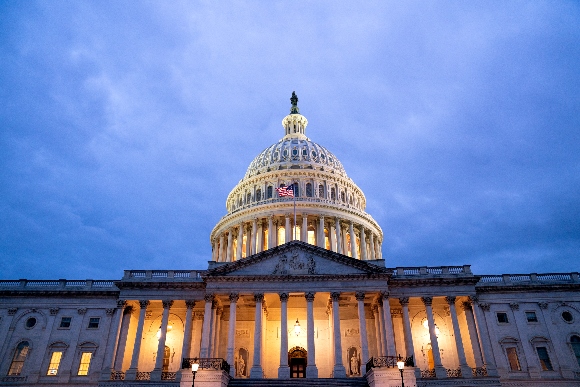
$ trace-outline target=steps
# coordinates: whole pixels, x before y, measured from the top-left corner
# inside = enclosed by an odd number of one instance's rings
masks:
[[[336,387],[368,387],[366,379],[362,377],[353,377],[351,378],[324,378],[308,379],[304,378],[296,379],[231,379],[227,387]]]

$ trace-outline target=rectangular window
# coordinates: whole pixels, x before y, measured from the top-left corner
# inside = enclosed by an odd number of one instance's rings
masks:
[[[62,317],[61,320],[59,327],[60,328],[70,328],[71,323],[72,319],[71,317]]]
[[[507,313],[502,312],[498,312],[497,315],[497,321],[500,323],[508,323],[508,318]]]
[[[57,375],[59,367],[63,352],[59,351],[56,351],[52,353],[47,373],[47,375],[52,376]]]
[[[511,371],[520,371],[521,369],[518,357],[516,348],[514,347],[509,347],[505,349],[507,350],[506,351]]]
[[[98,317],[93,317],[95,318],[90,318],[88,326],[89,329],[95,329],[99,327],[100,318]]]
[[[82,354],[78,371],[78,375],[83,376],[89,375],[88,374],[89,368],[92,356],[92,352],[83,352]]]
[[[546,347],[537,347],[536,349],[537,351],[541,366],[543,371],[553,371],[553,368],[549,357],[548,352]]]
[[[533,312],[525,312],[526,316],[528,322],[538,322],[538,320],[535,312],[531,311]]]

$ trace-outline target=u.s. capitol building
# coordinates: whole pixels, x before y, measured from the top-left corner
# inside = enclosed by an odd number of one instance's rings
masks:
[[[284,136],[257,156],[226,199],[227,213],[211,231],[212,255],[208,268],[197,270],[127,270],[119,280],[0,280],[0,386],[191,386],[281,386],[285,385],[390,386],[419,386],[580,386],[580,279],[577,273],[482,275],[472,272],[469,266],[391,267],[382,255],[383,233],[378,223],[365,211],[366,199],[361,189],[351,180],[335,155],[306,136],[307,119],[300,114],[294,92],[290,114],[283,118]],[[276,189],[282,187],[291,188],[295,197],[280,197]],[[402,373],[397,367],[397,359],[406,363]],[[190,364],[200,365],[194,379]]]

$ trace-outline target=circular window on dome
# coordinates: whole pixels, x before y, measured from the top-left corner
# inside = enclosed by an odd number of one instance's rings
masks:
[[[571,312],[567,311],[563,311],[561,315],[564,321],[568,322],[569,323],[573,322],[574,318]]]
[[[32,328],[36,325],[37,321],[38,320],[34,317],[31,317],[27,319],[25,325],[28,329]]]

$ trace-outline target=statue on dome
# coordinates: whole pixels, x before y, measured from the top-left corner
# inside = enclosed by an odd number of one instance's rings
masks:
[[[290,113],[293,114],[299,114],[299,109],[297,105],[298,101],[298,98],[294,90],[290,99],[292,105]]]

